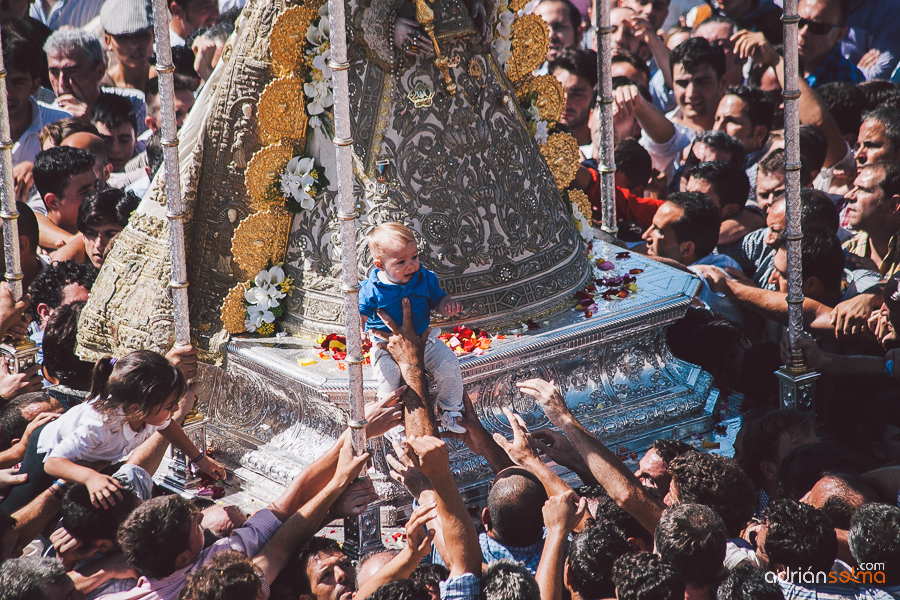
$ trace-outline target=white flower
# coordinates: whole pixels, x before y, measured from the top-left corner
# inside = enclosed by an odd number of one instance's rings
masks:
[[[257,274],[254,281],[255,285],[259,287],[279,286],[285,280],[285,275],[281,266],[276,265],[267,270],[265,268]],[[283,293],[282,295],[278,297],[284,297]]]
[[[247,307],[248,316],[245,321],[245,328],[248,321],[254,326],[253,332],[254,331],[261,326],[263,322],[268,323],[273,323],[275,319],[274,314],[265,308],[261,308],[255,305],[252,305]]]
[[[322,114],[325,110],[333,105],[333,96],[330,88],[326,82],[322,81],[315,81],[304,84],[304,93],[310,100],[307,106],[308,113],[312,116]]]
[[[317,116],[311,116],[308,122],[309,126],[315,129],[322,127],[322,120]]]
[[[285,169],[287,173],[299,176],[308,175],[314,168],[315,164],[313,158],[309,157],[295,156],[290,160]]]
[[[587,243],[594,239],[593,230],[586,218],[581,212],[577,205],[572,204],[573,216],[576,228]]]
[[[329,48],[314,58],[312,64],[313,68],[321,72],[325,80],[331,79],[333,73],[331,68],[328,66],[327,62],[331,57],[333,51]]]
[[[531,0],[523,9],[518,12],[519,17],[520,16],[533,13],[536,7],[540,0]]]
[[[306,35],[307,41],[314,46],[320,46],[329,40],[330,30],[330,24],[327,15],[327,6],[324,14],[319,20],[318,24],[310,25],[307,30]]]
[[[499,35],[504,38],[509,38],[511,34],[511,26],[516,16],[512,12],[508,10],[499,14],[498,22],[496,30]]]
[[[532,103],[529,108],[525,111],[527,116],[530,121],[539,121],[541,116],[538,108]]]
[[[546,144],[548,137],[548,125],[546,121],[542,120],[535,121],[536,128],[534,134],[535,140],[540,144]]]
[[[511,42],[502,38],[495,38],[491,45],[497,60],[501,65],[505,65],[511,57]]]
[[[287,165],[281,177],[281,190],[284,195],[292,198],[307,210],[312,209],[315,205],[314,195],[316,191],[316,180],[312,174],[315,168],[314,158],[295,156]],[[281,276],[283,281],[283,271]]]

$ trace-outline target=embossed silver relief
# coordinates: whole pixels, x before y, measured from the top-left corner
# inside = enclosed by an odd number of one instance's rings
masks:
[[[351,105],[357,166],[357,191],[359,218],[360,277],[365,277],[370,262],[364,240],[369,231],[381,222],[396,220],[408,223],[419,233],[422,263],[436,272],[447,292],[459,297],[467,308],[458,322],[483,322],[505,315],[508,322],[562,306],[564,297],[583,283],[588,271],[582,243],[551,175],[514,103],[502,100],[514,97],[493,58],[466,41],[444,41],[447,55],[469,57],[453,74],[460,91],[452,96],[443,91],[443,77],[430,59],[419,59],[397,77],[387,75],[380,64],[356,58],[350,71],[350,84],[356,92]],[[327,333],[341,324],[340,297],[337,281],[338,255],[332,238],[336,230],[332,193],[324,192],[314,208],[294,217],[285,268],[297,282],[297,290],[288,301],[287,327]],[[405,96],[419,83],[435,92],[431,107],[415,109]],[[376,190],[375,152],[392,163],[393,174],[390,183]],[[329,170],[328,146],[315,140],[308,144]],[[483,75],[477,79],[468,75],[465,65],[470,60],[479,60]]]
[[[533,334],[495,344],[485,356],[466,356],[460,361],[464,380],[480,420],[489,431],[512,435],[501,408],[506,406],[522,416],[531,429],[551,425],[532,398],[520,393],[515,383],[535,377],[555,381],[565,395],[566,403],[583,424],[616,451],[644,448],[655,437],[685,436],[710,429],[717,395],[709,375],[673,357],[666,344],[666,326],[683,314],[697,286],[697,278],[636,256],[627,267],[639,266],[645,270],[639,278],[639,292],[627,301],[604,303],[596,316],[588,321],[574,311]],[[240,465],[239,474],[255,489],[272,489],[273,481],[282,485],[328,448],[340,434],[346,421],[347,385],[342,372],[330,365],[297,369],[297,361],[303,355],[304,341],[278,339],[266,340],[237,340],[228,345],[227,372],[212,381],[211,397],[221,406],[210,408],[210,434],[215,444],[222,443],[228,460]],[[453,472],[464,493],[478,495],[492,475],[484,458],[472,454],[460,440],[449,440]],[[404,503],[400,490],[382,478],[375,484],[383,499]],[[386,471],[383,442],[370,442],[378,471]],[[366,384],[367,395],[375,396],[371,377]]]

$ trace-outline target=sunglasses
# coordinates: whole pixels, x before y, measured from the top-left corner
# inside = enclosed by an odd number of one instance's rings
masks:
[[[804,27],[808,28],[809,32],[815,35],[822,36],[827,35],[831,30],[843,27],[839,25],[832,25],[809,20],[804,18],[800,18],[798,24],[798,31],[803,29]]]

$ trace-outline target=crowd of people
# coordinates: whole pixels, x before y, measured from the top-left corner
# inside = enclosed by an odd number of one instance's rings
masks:
[[[380,335],[386,390],[366,408],[370,440],[404,425],[405,435],[389,435],[391,476],[414,498],[402,548],[354,558],[320,530],[335,519],[357,516],[378,499],[371,481],[359,477],[370,455],[353,456],[348,430],[264,509],[245,516],[237,507],[170,495],[152,482],[170,443],[213,479],[226,471],[180,429],[195,403],[197,355],[191,346],[86,362],[75,354],[77,321],[108,250],[147,191],[162,162],[159,91],[150,5],[144,0],[3,0],[0,4],[23,282],[30,295],[18,302],[0,285],[0,337],[31,338],[40,348],[37,364],[24,370],[0,369],[0,600],[95,598],[110,600],[316,599],[640,600],[900,598],[900,344],[894,329],[900,323],[900,4],[894,0],[799,0],[801,198],[804,336],[793,349],[786,340],[787,291],[782,8],[772,0],[611,0],[618,243],[673,267],[695,273],[701,282],[692,309],[666,333],[673,354],[710,372],[720,390],[742,394],[742,421],[731,458],[673,439],[655,440],[633,470],[577,419],[552,381],[521,381],[518,392],[534,399],[555,427],[530,432],[521,417],[504,408],[513,439],[488,432],[479,420],[452,358],[433,359],[427,314],[431,308],[452,316],[464,307],[419,270],[414,233],[399,226],[389,232],[400,241],[376,256],[395,287],[418,277],[431,294],[417,306],[386,311],[376,276],[367,308],[368,329]],[[551,32],[543,73],[557,77],[566,97],[559,128],[574,135],[585,156],[573,185],[587,192],[599,225],[602,203],[598,160],[597,35],[585,0],[540,0],[534,9]],[[176,120],[179,127],[215,67],[243,6],[241,0],[170,0]],[[798,353],[821,374],[813,414],[780,409],[775,370]],[[459,440],[496,473],[485,500],[474,513],[459,493],[443,437]],[[449,381],[431,398],[426,367]],[[552,462],[574,473],[575,489],[559,476]]]

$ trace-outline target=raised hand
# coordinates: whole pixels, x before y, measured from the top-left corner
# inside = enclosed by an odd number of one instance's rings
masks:
[[[532,379],[521,382],[517,382],[517,386],[522,393],[533,396],[544,411],[546,415],[554,424],[559,425],[561,420],[571,415],[571,414],[560,391],[553,383],[540,379]]]
[[[499,433],[493,433],[493,440],[502,448],[516,464],[523,465],[532,460],[538,460],[538,452],[534,440],[528,431],[526,424],[519,415],[513,413],[505,407],[501,408],[509,422],[514,436],[512,442],[508,441],[504,436]]]

